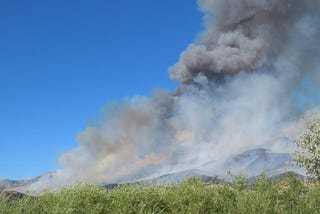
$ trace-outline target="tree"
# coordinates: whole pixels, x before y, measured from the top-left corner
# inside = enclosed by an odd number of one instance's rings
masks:
[[[296,164],[301,167],[305,168],[308,177],[312,180],[316,181],[320,181],[320,115],[315,115],[305,119],[305,129],[300,135],[294,142],[300,149],[294,153],[293,159]]]

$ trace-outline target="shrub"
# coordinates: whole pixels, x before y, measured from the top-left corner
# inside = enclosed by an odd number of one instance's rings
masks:
[[[320,207],[320,185],[305,183],[294,178],[284,178],[284,180],[275,182],[262,176],[255,184],[248,184],[246,180],[243,176],[238,176],[233,184],[220,184],[208,185],[204,183],[199,179],[190,179],[178,185],[147,186],[142,184],[138,185],[126,185],[118,187],[112,190],[108,190],[101,187],[81,184],[73,187],[63,188],[57,191],[44,193],[37,197],[26,197],[12,201],[8,200],[7,196],[0,194],[0,213],[12,214],[55,213],[68,213],[73,214],[89,213],[93,214],[116,213],[224,213],[319,213]]]

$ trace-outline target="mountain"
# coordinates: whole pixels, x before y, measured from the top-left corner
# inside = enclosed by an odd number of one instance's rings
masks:
[[[291,154],[287,153],[275,153],[263,148],[258,148],[256,149],[250,150],[231,157],[224,161],[217,162],[213,161],[204,164],[198,168],[212,175],[212,173],[220,177],[227,178],[231,175],[237,175],[241,173],[250,178],[253,177],[258,176],[262,173],[264,173],[268,176],[271,176],[289,171],[298,172],[296,173],[304,175],[304,170],[300,167],[289,165],[292,160]]]
[[[299,171],[299,168],[290,166],[289,164],[292,160],[291,155],[287,153],[273,153],[265,149],[260,148],[258,149],[251,150],[235,156],[229,160],[224,164],[224,168],[235,174],[242,172],[249,177],[257,176],[264,172],[266,174],[270,176],[288,171]]]
[[[291,154],[287,153],[274,153],[266,149],[258,148],[241,153],[230,158],[222,163],[217,161],[210,161],[194,169],[170,173],[149,179],[142,180],[144,183],[161,184],[165,183],[172,184],[180,183],[187,178],[194,177],[201,178],[204,182],[211,183],[224,181],[231,181],[234,176],[241,173],[253,181],[258,178],[264,172],[268,178],[275,179],[281,177],[286,176],[286,172],[293,172],[297,178],[304,178],[304,170],[295,166],[291,166],[287,163],[291,162]]]
[[[44,174],[43,174],[34,178],[28,179],[16,180],[8,179],[0,180],[0,191],[9,192],[26,192],[29,186],[43,179],[50,179],[54,173],[55,172],[49,172]]]
[[[255,181],[261,173],[265,173],[267,177],[271,178],[284,177],[286,172],[291,171],[295,173],[296,177],[303,178],[305,172],[301,168],[290,166],[287,163],[291,161],[291,155],[287,153],[275,153],[259,147],[258,149],[250,150],[234,156],[223,162],[211,161],[204,164],[194,169],[173,172],[154,177],[133,182],[132,184],[142,182],[146,184],[175,184],[180,183],[187,178],[194,177],[200,177],[204,182],[212,184],[213,183],[219,183],[224,180],[228,181],[232,180],[232,176],[228,175],[227,171],[231,172],[231,175],[237,175],[241,172],[251,180],[249,181]],[[36,183],[42,185],[32,185],[44,189],[45,185],[51,182],[54,172],[50,172],[34,178],[26,180],[14,180],[6,179],[0,181],[0,190],[22,192],[26,192],[31,185]],[[106,183],[102,185],[109,189],[114,188],[122,184],[114,184]],[[41,190],[35,190],[35,192],[39,192]]]
[[[223,179],[219,179],[218,177],[209,175],[205,172],[200,170],[194,169],[193,170],[189,170],[178,172],[161,175],[161,176],[149,179],[142,180],[140,181],[146,184],[177,184],[182,182],[186,179],[191,178],[200,178],[203,182],[212,184],[213,183],[219,183],[223,181]]]
[[[38,181],[39,180],[41,176],[37,176],[37,177],[31,179],[23,180],[14,180],[8,179],[0,180],[0,191],[2,190],[14,188],[24,186],[26,186]]]

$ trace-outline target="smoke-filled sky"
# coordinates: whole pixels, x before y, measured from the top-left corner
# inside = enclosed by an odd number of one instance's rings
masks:
[[[189,169],[201,169],[211,174],[224,175],[229,167],[228,160],[236,155],[255,149],[265,149],[270,152],[280,154],[293,152],[295,148],[291,142],[301,127],[300,117],[318,105],[317,94],[319,75],[320,6],[317,0],[200,0],[187,3],[140,3],[135,7],[129,3],[122,2],[117,11],[114,6],[107,10],[110,5],[70,5],[73,14],[67,13],[70,23],[60,16],[67,11],[60,5],[53,10],[51,5],[46,5],[60,21],[47,17],[47,22],[42,22],[41,15],[35,16],[29,15],[31,27],[27,28],[23,23],[28,19],[22,19],[21,28],[31,29],[35,22],[40,25],[33,37],[26,32],[26,38],[17,32],[20,43],[35,51],[34,55],[26,53],[27,57],[21,60],[32,64],[23,71],[24,77],[16,84],[20,91],[13,90],[17,95],[16,106],[21,128],[26,134],[20,133],[16,125],[10,133],[21,141],[22,148],[10,146],[5,148],[23,151],[23,157],[36,156],[35,152],[41,152],[40,158],[55,153],[62,165],[53,176],[50,185],[71,184],[80,180],[86,180],[97,183],[131,181]],[[76,138],[78,144],[66,143],[61,133],[81,127]],[[83,112],[97,117],[86,124],[82,123],[72,126],[74,117],[82,117]],[[55,136],[50,142],[60,140],[49,146],[40,136],[45,136],[41,131],[44,127]],[[23,52],[23,46],[18,46],[8,45],[8,52],[5,56],[15,55],[12,46]],[[271,163],[265,162],[255,171],[249,170],[252,175],[257,175]],[[37,142],[30,142],[27,136],[31,133],[40,135]],[[31,112],[24,112],[32,99],[38,101],[30,107]],[[47,23],[57,26],[60,31],[51,30]],[[100,109],[100,117],[91,109],[95,107]],[[87,13],[99,21],[85,19]],[[101,99],[108,103],[105,107],[99,106]],[[29,100],[23,96],[33,89]],[[7,65],[8,73],[16,64],[11,61],[12,66]],[[204,15],[201,22],[197,7]],[[49,42],[52,46],[52,53],[46,46]],[[45,116],[36,115],[39,109]],[[72,28],[81,29],[75,34]],[[16,24],[16,19],[8,20]],[[118,99],[119,94],[126,98]],[[164,89],[153,90],[160,86]],[[28,74],[28,68],[34,76]],[[77,104],[75,97],[81,100]],[[10,122],[11,117],[5,114]],[[49,27],[44,31],[41,27]],[[50,122],[47,118],[55,118]],[[44,144],[47,151],[42,150]],[[140,28],[142,33],[136,33]],[[55,97],[56,105],[52,103]],[[99,20],[103,17],[108,20]]]
[[[136,95],[151,95],[156,88],[174,89],[175,85],[169,78],[167,68],[178,60],[179,55],[202,28],[200,13],[195,0],[159,0],[155,1],[145,0],[136,1],[128,0],[123,1],[85,0],[57,0],[53,1],[33,0],[24,1],[12,0],[1,0],[0,5],[0,142],[1,147],[0,164],[0,178],[23,178],[35,176],[59,167],[58,159],[61,154],[76,146],[76,136],[97,118],[105,104],[113,100],[119,100]]]

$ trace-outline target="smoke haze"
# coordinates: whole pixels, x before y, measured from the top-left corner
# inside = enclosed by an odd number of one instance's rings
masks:
[[[320,33],[319,26],[320,2],[315,0],[198,0],[198,5],[204,13],[205,30],[198,35],[197,40],[182,53],[178,62],[169,69],[170,79],[182,84],[173,92],[157,91],[152,98],[138,97],[109,104],[103,112],[103,116],[97,124],[88,126],[78,137],[79,146],[61,156],[60,160],[64,167],[53,175],[52,185],[69,184],[82,180],[98,183],[108,182],[131,181],[183,170],[198,168],[209,170],[204,165],[210,163],[210,174],[215,175],[224,175],[228,169],[224,167],[224,161],[235,155],[252,149],[263,148],[276,153],[290,153],[295,149],[290,140],[295,137],[301,125],[301,121],[295,119],[301,109],[296,109],[293,93],[299,90],[301,81],[308,76],[318,76],[313,81],[319,81],[318,73],[319,69]],[[251,172],[256,175],[262,172],[262,167],[260,172]]]

